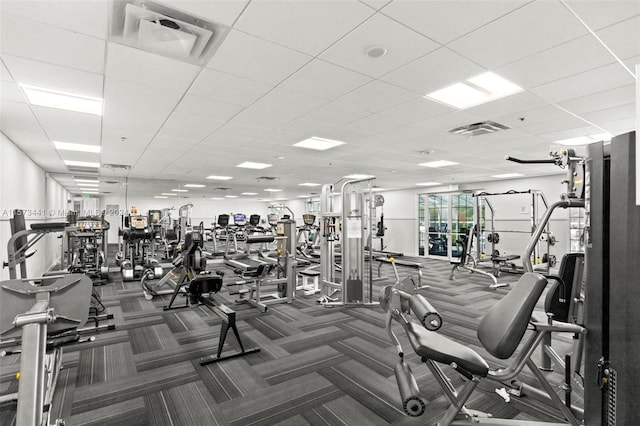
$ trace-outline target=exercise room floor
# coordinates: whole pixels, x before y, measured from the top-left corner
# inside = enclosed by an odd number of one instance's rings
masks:
[[[216,353],[221,321],[209,308],[203,306],[166,312],[162,309],[169,297],[144,300],[139,281],[122,283],[119,273],[112,273],[108,284],[97,288],[108,311],[115,316],[116,330],[96,334],[95,342],[65,346],[64,362],[54,400],[53,418],[64,418],[67,425],[335,425],[434,424],[447,406],[445,398],[428,370],[411,351],[407,339],[399,333],[423,396],[430,401],[425,415],[419,418],[408,417],[403,412],[393,371],[396,356],[385,329],[383,311],[378,307],[363,308],[324,307],[316,303],[317,296],[300,296],[290,305],[272,305],[266,314],[246,305],[234,305],[234,297],[224,290],[215,297],[237,311],[239,330],[245,347],[262,349],[258,353],[200,367],[199,357]],[[491,305],[508,291],[508,287],[492,290],[487,279],[476,274],[457,273],[455,282],[449,280],[450,263],[426,259],[413,259],[425,264],[423,282],[431,287],[421,291],[444,317],[443,333],[475,349],[494,366],[500,363],[476,345],[475,330],[478,320]],[[481,383],[482,391],[476,391],[468,403],[471,408],[492,412],[494,416],[532,420],[557,420],[535,409],[535,404],[505,403],[488,383]],[[18,390],[14,376],[19,366],[19,356],[1,357],[0,393],[5,394]],[[0,409],[0,425],[15,424],[15,405],[6,405]],[[224,349],[232,351],[238,347],[231,332]],[[515,282],[519,275],[503,274],[499,282]],[[392,277],[391,267],[385,264],[382,272]],[[413,273],[412,269],[400,268],[401,276]],[[462,381],[454,372],[451,376],[456,386]],[[569,346],[568,339],[559,341],[560,348]],[[376,282],[377,289],[393,280]],[[560,382],[561,375],[553,373],[553,381]],[[228,270],[224,280],[235,278]]]

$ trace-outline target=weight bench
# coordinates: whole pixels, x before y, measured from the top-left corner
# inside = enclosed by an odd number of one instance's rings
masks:
[[[416,290],[425,289],[429,287],[428,285],[422,285],[422,270],[425,266],[421,263],[408,261],[391,257],[382,256],[374,258],[378,263],[378,279],[384,278],[381,275],[381,268],[383,264],[393,264],[413,268],[417,271],[418,279],[418,284]]]
[[[52,402],[62,358],[62,348],[64,344],[81,341],[77,329],[86,323],[88,318],[93,286],[91,279],[83,274],[68,274],[50,277],[13,279],[0,282],[0,335],[3,339],[21,337],[21,350],[11,353],[21,353],[19,386],[17,394],[17,402],[16,425],[30,425],[51,424],[49,420]],[[14,396],[4,397],[9,400]],[[94,340],[90,338],[83,341]]]
[[[479,382],[487,379],[495,382],[502,388],[495,391],[508,401],[512,394],[505,390],[505,385],[517,377],[526,364],[544,390],[538,390],[538,396],[542,395],[558,410],[568,423],[578,426],[581,409],[570,406],[570,398],[563,402],[532,359],[533,352],[550,333],[565,332],[580,335],[586,333],[585,329],[577,325],[533,320],[532,313],[547,284],[546,278],[536,273],[526,272],[511,291],[493,306],[480,322],[477,332],[478,339],[486,351],[494,357],[504,360],[511,358],[522,342],[520,350],[509,367],[492,370],[484,359],[470,347],[452,340],[436,332],[440,325],[425,321],[424,308],[415,295],[407,295],[395,286],[387,286],[380,292],[380,303],[386,313],[386,329],[396,348],[399,357],[394,369],[404,412],[411,416],[420,416],[425,413],[427,405],[422,398],[409,364],[405,361],[403,349],[392,328],[393,319],[401,324],[414,351],[428,367],[441,387],[451,404],[438,423],[440,425],[451,425],[456,419],[466,421],[455,424],[497,423],[487,419],[491,415],[468,409],[465,405]],[[458,391],[442,370],[441,364],[449,365],[467,380]],[[531,335],[522,343],[526,330],[532,330]],[[411,321],[411,312],[420,322]],[[498,424],[508,424],[508,420],[500,420]]]
[[[321,273],[315,267],[311,267],[297,272],[300,277],[302,281],[300,285],[296,287],[296,291],[304,291],[304,295],[311,295],[315,294],[320,293],[319,280]],[[313,281],[310,283],[309,281]]]
[[[509,262],[519,259],[521,257],[518,255],[506,255],[502,256],[491,256],[491,259],[493,267],[493,272],[495,276],[499,276],[501,271],[501,267],[507,267]],[[515,265],[510,268],[515,270]]]

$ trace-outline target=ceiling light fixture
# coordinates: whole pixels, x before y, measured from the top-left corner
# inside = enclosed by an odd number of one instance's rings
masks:
[[[462,82],[454,84],[445,88],[435,91],[424,96],[425,98],[451,106],[460,109],[464,109],[485,103],[520,92],[524,89],[492,72],[487,72]]]
[[[82,152],[97,153],[101,153],[101,147],[96,145],[79,144],[62,142],[56,141],[52,141],[57,150],[78,151]]]
[[[189,192],[189,190],[181,189],[172,189],[171,191],[175,192],[179,192],[183,193],[185,192]]]
[[[278,189],[268,188],[263,190],[266,192],[281,192],[282,190],[283,189]]]
[[[573,146],[584,145],[593,143],[601,141],[610,141],[613,135],[606,133],[601,134],[591,135],[559,140],[555,141],[556,144],[569,146]]]
[[[83,167],[92,168],[99,168],[101,163],[93,162],[75,161],[73,160],[64,160],[64,163],[69,166]]]
[[[30,104],[36,106],[41,106],[97,115],[102,115],[102,99],[89,97],[29,85],[21,84],[20,85]]]
[[[176,196],[179,194],[173,193],[161,193],[161,195],[168,196]]]
[[[99,187],[99,184],[97,183],[93,183],[81,182],[83,183],[78,183],[78,186],[83,188],[88,187]]]
[[[497,178],[509,178],[520,177],[524,176],[523,174],[519,173],[506,173],[504,174],[493,175],[490,177]]]
[[[441,183],[437,182],[424,182],[422,183],[416,183],[417,186],[434,186],[441,185]]]
[[[236,195],[226,195],[225,198],[238,198],[238,196]]]
[[[206,186],[207,185],[201,184],[186,184],[182,186],[186,188],[202,188]]]
[[[264,169],[272,166],[272,164],[261,163],[253,162],[244,162],[242,163],[237,165],[236,167],[253,169]]]
[[[206,179],[217,180],[229,180],[233,179],[232,177],[228,176],[224,176],[210,175],[212,176],[207,176]]]
[[[437,160],[439,161],[435,161],[418,164],[421,166],[433,168],[436,168],[450,166],[459,164],[460,163],[444,160]]]
[[[258,195],[257,193],[253,192],[244,192],[240,194],[242,195],[251,196]]]
[[[212,197],[209,199],[214,200],[222,200],[225,198],[219,197]]]
[[[77,179],[76,177],[75,181],[78,183],[99,183],[99,180],[95,179]]]
[[[316,137],[315,136],[299,142],[293,145],[296,147],[310,149],[323,151],[345,144],[345,142],[328,139]]]
[[[317,183],[313,183],[305,182],[307,183],[301,183],[297,185],[299,186],[301,186],[314,187],[322,185]]]
[[[169,197],[165,196],[160,196],[156,195],[155,197],[154,195],[154,198],[159,199],[166,199]]]

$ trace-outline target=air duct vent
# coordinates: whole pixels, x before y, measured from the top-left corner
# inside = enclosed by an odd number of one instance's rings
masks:
[[[130,169],[131,167],[130,165],[114,164],[103,164],[102,167],[110,169],[116,171],[126,171]]]
[[[452,129],[448,131],[449,133],[456,134],[464,136],[477,136],[486,134],[493,133],[503,130],[509,129],[509,127],[492,121],[484,121]]]
[[[113,6],[110,36],[109,40],[156,54],[198,65],[206,65],[229,32],[229,28],[220,24],[194,17],[168,6],[149,1],[133,0],[114,0]]]
[[[274,181],[280,179],[276,177],[262,176],[255,179],[260,182],[261,181]]]
[[[220,191],[227,191],[232,189],[229,187],[216,187],[215,190]]]

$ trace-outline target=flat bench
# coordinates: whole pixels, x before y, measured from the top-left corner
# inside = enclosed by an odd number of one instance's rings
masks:
[[[422,281],[422,270],[425,266],[421,263],[403,260],[394,258],[394,264],[402,266],[410,267],[416,269],[418,276],[418,289],[429,287],[427,286],[422,286],[421,279]],[[381,268],[383,264],[391,264],[390,258],[383,256],[374,258],[378,263],[378,277],[381,278]]]

